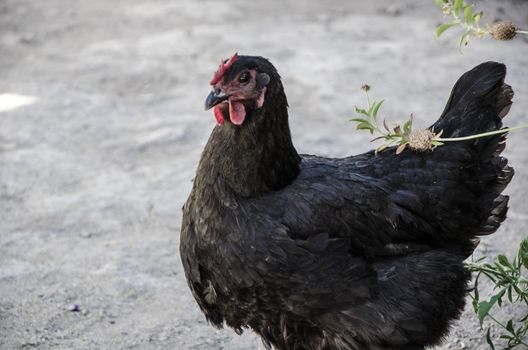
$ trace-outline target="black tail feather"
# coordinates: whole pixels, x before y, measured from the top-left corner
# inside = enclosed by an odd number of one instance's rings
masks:
[[[504,83],[506,68],[503,64],[492,62],[487,62],[479,65],[461,76],[455,85],[444,111],[439,119],[432,127],[436,132],[443,130],[442,137],[458,137],[498,130],[503,128],[502,120],[507,114],[512,104],[513,92],[512,88]],[[506,146],[506,133],[499,135],[485,137],[464,142],[473,149],[475,166],[474,176],[479,177],[479,183],[484,184],[479,200],[479,210],[483,215],[481,224],[476,231],[475,235],[488,235],[496,231],[506,217],[509,197],[501,194],[511,180],[514,174],[513,168],[508,165],[508,160],[500,155]]]
[[[442,137],[459,137],[500,129],[502,125],[501,114],[505,115],[511,104],[511,96],[512,92],[511,87],[503,88],[506,71],[505,65],[494,62],[487,62],[479,65],[461,76],[455,85],[445,108],[440,118],[432,127],[436,131],[443,131]]]
[[[512,90],[511,86],[507,85],[508,84],[503,84],[500,92],[496,100],[496,105],[497,103],[496,109],[498,116],[502,119],[507,115],[510,109],[513,102],[512,101],[514,94],[513,90]]]

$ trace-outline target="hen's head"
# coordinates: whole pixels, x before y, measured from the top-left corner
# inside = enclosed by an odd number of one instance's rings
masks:
[[[208,96],[205,102],[205,109],[207,110],[214,107],[214,115],[218,124],[221,125],[227,120],[236,125],[242,125],[247,116],[253,111],[261,109],[265,105],[267,97],[281,86],[280,78],[272,64],[266,58],[251,56],[240,56],[236,54],[229,59],[222,61],[218,69],[214,74],[210,84],[214,90]]]

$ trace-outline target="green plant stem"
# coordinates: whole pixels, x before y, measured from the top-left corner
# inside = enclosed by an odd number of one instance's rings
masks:
[[[458,15],[454,12],[452,12],[452,14],[455,19],[454,23],[455,22],[460,25],[464,27],[465,27],[465,32],[467,33],[471,32],[475,34],[475,35],[479,35],[481,36],[488,32],[482,29],[478,26],[478,22],[476,27],[472,23],[468,23],[464,20]]]
[[[483,137],[501,134],[523,128],[528,128],[528,124],[524,124],[519,126],[492,131],[473,135],[463,137],[447,138],[436,138],[435,140],[443,142],[462,141],[480,138]]]
[[[518,284],[528,284],[528,280],[521,275],[517,273],[515,273],[514,277],[507,275],[500,276],[499,280],[505,281],[509,282],[503,286],[507,288],[514,287]],[[473,263],[466,263],[466,267],[468,267],[472,272],[481,273],[485,275],[490,278],[489,274],[494,275],[496,274],[496,270],[493,270],[493,268],[480,265]],[[528,296],[528,292],[521,290],[517,291],[520,297],[524,298],[524,297]]]
[[[370,121],[371,119],[371,125],[376,129],[374,130],[380,133],[383,134],[383,132],[380,128],[376,119],[369,116]],[[365,90],[365,94],[367,98],[368,108],[369,111],[371,107],[372,106],[371,103],[370,97],[367,90],[366,92]]]
[[[473,268],[473,271],[476,272],[486,272],[494,274],[497,271],[487,268],[477,265],[468,265],[470,264],[466,265],[470,268]]]
[[[521,339],[514,333],[513,333],[509,330],[507,328],[504,324],[499,321],[494,317],[490,314],[488,313],[487,317],[488,316],[496,323],[506,330],[508,333],[512,334],[514,338],[518,343],[520,346],[520,344],[528,346],[528,344],[526,343]]]

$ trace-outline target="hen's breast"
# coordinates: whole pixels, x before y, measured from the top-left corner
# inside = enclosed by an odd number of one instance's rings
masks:
[[[240,200],[234,210],[224,206],[220,208],[209,208],[194,204],[193,208],[189,207],[184,209],[184,221],[185,225],[182,229],[181,256],[188,281],[194,296],[210,322],[218,326],[224,321],[230,326],[236,329],[257,322],[266,306],[273,303],[274,295],[263,282],[262,275],[270,272],[266,270],[267,250],[267,241],[260,236],[266,230],[273,231],[274,221],[262,214],[256,217],[255,208]],[[214,212],[218,214],[204,218],[203,212]]]

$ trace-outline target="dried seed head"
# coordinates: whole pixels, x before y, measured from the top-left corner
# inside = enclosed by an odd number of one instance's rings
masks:
[[[432,142],[435,136],[435,135],[431,130],[427,129],[423,129],[421,130],[414,130],[409,133],[408,138],[408,143],[410,148],[416,151],[424,152],[434,149]]]
[[[490,35],[497,40],[512,40],[516,35],[516,31],[517,29],[515,25],[510,21],[502,21],[504,22],[499,22],[494,25],[490,30]]]
[[[370,90],[370,86],[365,84],[365,86],[364,84],[361,88],[362,91],[368,92]]]
[[[450,3],[444,3],[441,8],[442,8],[442,12],[447,15],[451,13],[452,8]]]

